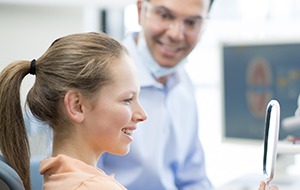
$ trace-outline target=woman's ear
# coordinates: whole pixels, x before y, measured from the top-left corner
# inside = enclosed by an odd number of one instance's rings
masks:
[[[83,98],[83,97],[81,93],[75,90],[69,90],[65,95],[64,100],[64,104],[67,116],[71,121],[78,123],[82,122],[84,118],[83,109],[82,110],[83,104],[82,106]]]

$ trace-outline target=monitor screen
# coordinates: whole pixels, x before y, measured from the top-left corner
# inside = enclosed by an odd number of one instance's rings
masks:
[[[222,51],[223,83],[223,138],[228,139],[262,140],[264,133],[264,123],[266,106],[271,99],[276,99],[280,103],[281,111],[280,117],[282,122],[282,118],[290,117],[294,115],[297,108],[297,102],[300,91],[300,43],[267,42],[263,43],[223,43],[221,47]],[[290,135],[300,137],[300,130],[288,130],[281,128],[280,130],[279,139],[283,139]]]

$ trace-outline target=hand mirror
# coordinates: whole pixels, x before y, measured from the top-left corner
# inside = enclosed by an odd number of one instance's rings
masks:
[[[271,100],[268,104],[266,109],[265,122],[264,138],[263,165],[263,172],[266,179],[265,178],[266,185],[266,189],[267,189],[274,176],[274,172],[276,164],[277,154],[277,146],[279,134],[280,114],[280,106],[277,100]]]

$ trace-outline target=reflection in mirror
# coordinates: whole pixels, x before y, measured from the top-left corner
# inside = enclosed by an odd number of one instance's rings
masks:
[[[276,163],[277,155],[277,146],[279,134],[280,112],[280,106],[277,100],[271,100],[268,104],[266,109],[265,122],[264,141],[263,170],[266,180],[267,187],[270,182],[271,182],[274,176],[274,172]]]

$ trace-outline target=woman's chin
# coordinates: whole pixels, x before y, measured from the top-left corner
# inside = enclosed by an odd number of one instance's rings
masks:
[[[129,153],[130,149],[130,145],[127,146],[115,152],[110,152],[110,153],[118,155],[123,156]]]

